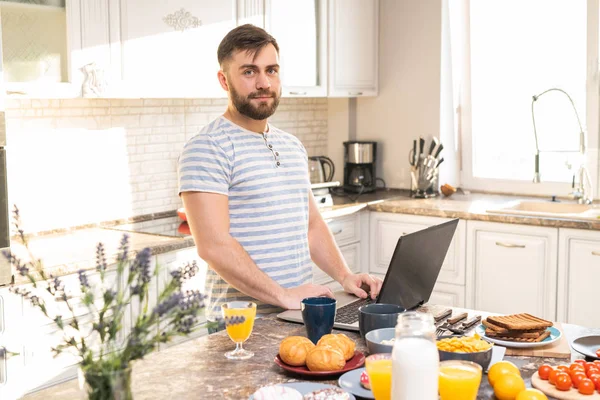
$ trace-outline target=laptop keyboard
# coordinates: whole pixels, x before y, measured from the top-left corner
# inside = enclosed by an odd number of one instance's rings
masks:
[[[338,309],[336,313],[335,322],[338,323],[351,324],[356,323],[359,319],[359,314],[358,309],[362,306],[367,304],[371,304],[374,300],[371,299],[371,297],[367,297],[367,298],[356,301],[346,305]]]

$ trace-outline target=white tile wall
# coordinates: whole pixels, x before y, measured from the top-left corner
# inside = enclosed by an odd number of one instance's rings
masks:
[[[95,223],[172,210],[182,206],[177,193],[177,158],[184,143],[210,121],[222,114],[227,104],[225,99],[109,99],[25,100],[9,99],[6,104],[9,204],[15,204],[20,208],[25,231],[30,233]],[[274,125],[295,135],[304,143],[309,155],[327,154],[327,99],[306,99],[282,99],[278,110],[271,120]]]

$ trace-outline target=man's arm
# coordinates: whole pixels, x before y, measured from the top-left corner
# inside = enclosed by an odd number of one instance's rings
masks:
[[[226,281],[231,285],[243,293],[266,303],[275,305],[288,309],[299,309],[302,298],[311,297],[325,296],[334,297],[328,287],[308,284],[293,288],[285,289],[275,282],[258,267],[236,239],[229,234],[229,216],[228,197],[221,194],[202,192],[183,192],[182,197],[188,222],[200,257]]]
[[[367,293],[360,287],[365,284],[369,286],[372,298],[375,299],[379,292],[382,284],[381,279],[372,277],[368,274],[354,274],[348,267],[339,249],[329,228],[323,219],[311,191],[309,198],[309,230],[308,234],[310,251],[311,257],[317,266],[342,285],[345,291],[352,293],[363,298],[367,297]]]

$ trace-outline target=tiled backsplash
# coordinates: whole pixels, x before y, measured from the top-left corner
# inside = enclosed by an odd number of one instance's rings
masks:
[[[28,233],[71,227],[173,210],[182,206],[177,193],[177,157],[185,142],[209,122],[223,113],[228,102],[224,99],[120,99],[12,100],[6,102],[9,205],[16,204],[21,211],[23,227]],[[309,155],[327,154],[327,99],[306,99],[282,99],[277,112],[270,120],[274,125],[295,135],[304,143]]]

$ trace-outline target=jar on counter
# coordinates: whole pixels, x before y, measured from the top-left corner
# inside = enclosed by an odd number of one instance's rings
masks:
[[[434,320],[431,314],[412,312],[407,312],[399,315],[395,331],[395,339],[392,354],[392,400],[438,400],[439,355],[436,343]]]

